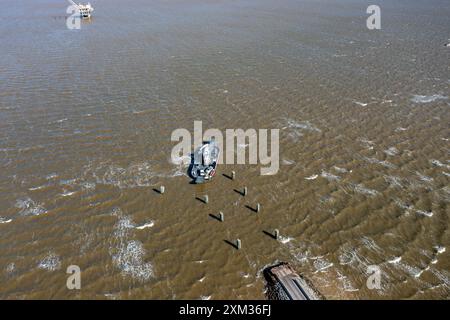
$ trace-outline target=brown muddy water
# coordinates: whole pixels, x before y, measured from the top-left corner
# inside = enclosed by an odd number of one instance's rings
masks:
[[[366,1],[299,0],[170,0],[92,1],[95,13],[78,31],[66,29],[66,0],[3,0],[0,15],[0,255],[0,298],[128,299],[265,299],[262,268],[278,261],[288,261],[328,299],[369,298],[450,298],[449,220],[450,50],[443,45],[450,42],[450,3],[446,1],[378,1],[382,11],[381,30],[366,29]],[[204,185],[190,185],[185,167],[172,164],[170,134],[177,128],[193,129],[194,120],[202,120],[205,128],[280,128],[280,171],[274,176],[260,176],[260,165],[221,165],[215,181]],[[76,264],[82,269],[81,291],[66,289],[67,266]],[[369,290],[366,285],[369,265],[378,265],[382,272],[381,289]],[[242,250],[237,251],[223,240],[242,239]],[[281,241],[275,241],[262,232],[280,229]],[[223,224],[208,216],[222,210],[226,216]],[[235,169],[237,178],[234,182],[221,175]],[[232,190],[249,186],[247,198]],[[162,184],[167,187],[164,196],[152,191]],[[261,202],[261,212],[257,214],[248,209]],[[208,193],[209,205],[195,199]]]

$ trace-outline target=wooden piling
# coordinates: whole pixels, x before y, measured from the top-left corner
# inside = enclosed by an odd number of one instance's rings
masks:
[[[257,203],[256,208],[256,213],[259,213],[261,209],[261,207],[259,203]]]
[[[219,219],[222,223],[224,220],[224,216],[223,212],[220,211],[219,214]]]
[[[248,192],[248,188],[245,186],[243,190],[243,194],[242,192],[243,196],[247,196]]]
[[[242,246],[241,241],[242,240],[238,239],[236,241],[236,247],[239,251],[240,250]]]
[[[208,195],[205,195],[204,198],[204,202],[206,205],[207,203],[208,205],[209,199]]]
[[[280,230],[276,229],[274,231],[274,238],[277,240],[279,240],[279,231]]]
[[[235,171],[232,171],[231,174],[231,179],[234,180],[235,180]]]
[[[164,194],[165,190],[165,186],[160,186],[160,191],[159,189],[160,194]]]

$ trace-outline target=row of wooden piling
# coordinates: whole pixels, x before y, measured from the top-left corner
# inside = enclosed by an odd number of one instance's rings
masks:
[[[274,229],[272,236],[275,240],[279,240],[280,236],[279,231],[278,229]],[[220,222],[224,222],[225,217],[223,212],[219,210],[218,216],[216,217]],[[239,250],[240,249],[242,248],[242,243],[241,239],[237,239],[236,241],[235,248]],[[248,194],[248,187],[244,186],[243,190],[240,192],[242,196],[247,196]],[[208,195],[204,195],[202,199],[200,199],[203,203],[207,204],[209,203],[209,199]],[[164,194],[165,192],[165,186],[161,185],[157,190],[160,194]],[[257,203],[255,209],[252,209],[257,213],[261,212],[261,207],[260,203]],[[231,176],[229,176],[230,179],[235,181],[236,175],[235,171],[231,171]]]

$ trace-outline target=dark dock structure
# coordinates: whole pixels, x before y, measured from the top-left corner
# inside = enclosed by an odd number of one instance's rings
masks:
[[[264,270],[264,275],[267,282],[267,294],[269,299],[274,300],[321,300],[323,298],[305,279],[298,275],[292,267],[287,263],[282,262],[273,266],[269,267]]]

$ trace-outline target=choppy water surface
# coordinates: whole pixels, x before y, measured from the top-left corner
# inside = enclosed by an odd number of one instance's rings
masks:
[[[67,4],[64,0],[15,1],[5,0],[0,15],[0,257],[0,298],[196,298],[264,299],[264,283],[260,270],[277,261],[287,261],[311,280],[326,298],[448,298],[450,290],[449,227],[450,49],[443,46],[450,39],[449,1],[382,1],[382,31],[367,30],[365,1],[265,1],[247,0],[93,1],[96,10],[90,22],[83,22],[81,31],[67,30],[64,17]],[[205,128],[280,128],[281,171],[276,176],[260,176],[258,166],[221,165],[215,182],[200,186],[190,185],[184,167],[172,164],[170,133],[177,128],[193,129],[193,120],[202,120]],[[76,264],[82,269],[82,290],[66,290],[66,267]],[[366,285],[368,265],[378,265],[382,272],[382,290],[368,290]],[[279,228],[283,241],[277,242],[262,232]],[[223,240],[242,239],[243,250],[236,251]],[[222,224],[208,215],[223,210],[226,219]],[[248,209],[259,201],[263,210],[257,215]],[[237,178],[234,182],[220,175],[235,170]],[[167,188],[163,197],[152,190],[162,184]],[[249,186],[247,198],[232,190]],[[207,193],[211,202],[206,205],[195,199]]]

